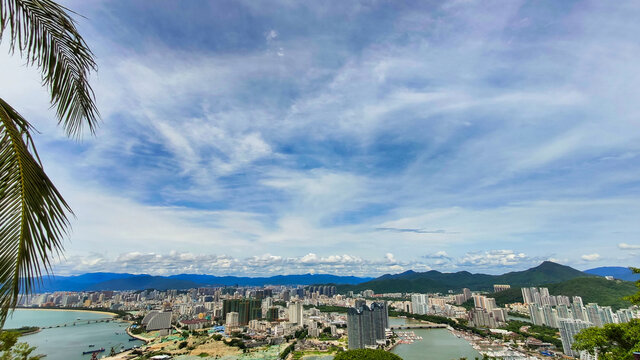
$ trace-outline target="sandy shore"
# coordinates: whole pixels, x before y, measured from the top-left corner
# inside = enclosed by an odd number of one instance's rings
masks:
[[[32,310],[41,311],[68,311],[81,312],[94,313],[108,315],[114,318],[117,314],[109,312],[94,310],[74,309],[70,309],[48,308],[16,308],[15,311],[27,310],[32,311]]]

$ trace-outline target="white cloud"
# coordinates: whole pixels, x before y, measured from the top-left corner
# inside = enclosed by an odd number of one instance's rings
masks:
[[[582,259],[586,261],[594,261],[599,260],[601,256],[599,254],[595,253],[591,254],[586,254],[581,256]]]
[[[266,36],[266,39],[268,42],[273,40],[277,38],[278,37],[278,33],[277,31],[272,29],[272,30],[269,31]]]
[[[347,254],[322,256],[312,253],[299,257],[285,257],[266,254],[244,258],[231,257],[226,255],[200,254],[171,251],[165,254],[136,252],[123,253],[111,258],[105,256],[101,254],[93,254],[89,256],[74,256],[63,262],[55,264],[56,273],[63,275],[90,272],[104,271],[113,272],[144,273],[156,275],[167,275],[185,273],[220,275],[268,276],[282,274],[325,273],[344,275],[367,276],[377,276],[385,273],[401,271],[406,268],[430,269],[419,264],[403,262],[391,261],[388,256],[380,260],[363,259],[357,256]]]
[[[468,253],[463,257],[457,260],[457,264],[460,266],[489,267],[499,267],[519,265],[523,263],[530,263],[533,259],[530,258],[525,254],[521,252],[516,252],[512,250],[492,250],[479,253]]]
[[[619,243],[618,246],[620,249],[625,250],[636,250],[640,249],[640,245],[631,244],[623,243]]]

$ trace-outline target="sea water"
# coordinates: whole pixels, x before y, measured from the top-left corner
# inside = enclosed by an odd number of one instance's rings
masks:
[[[46,360],[91,359],[91,354],[83,355],[82,352],[96,349],[105,348],[105,352],[99,354],[98,358],[109,355],[112,346],[117,351],[121,350],[123,346],[129,348],[143,344],[140,340],[129,341],[130,337],[125,333],[128,323],[113,321],[113,315],[104,313],[97,313],[78,311],[17,309],[7,320],[4,329],[18,328],[24,326],[37,326],[43,328],[39,333],[20,337],[18,342],[26,342],[37,349],[31,354],[47,354]],[[105,320],[109,318],[110,322],[95,322],[87,323],[87,321]]]

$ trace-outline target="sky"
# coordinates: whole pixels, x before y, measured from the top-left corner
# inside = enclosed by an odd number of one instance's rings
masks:
[[[637,266],[640,260],[640,55],[640,3],[632,1],[320,1],[130,1],[66,0],[61,3],[76,12],[79,29],[94,53],[99,69],[91,78],[102,120],[95,136],[85,133],[80,140],[67,138],[57,122],[37,70],[0,45],[0,95],[38,128],[36,142],[45,169],[74,210],[70,235],[64,242],[64,255],[55,261],[55,274],[66,275],[100,271],[158,274],[194,273],[253,276],[312,273],[369,276],[413,270],[468,271],[494,274],[527,269],[547,259],[582,269],[608,265]]]

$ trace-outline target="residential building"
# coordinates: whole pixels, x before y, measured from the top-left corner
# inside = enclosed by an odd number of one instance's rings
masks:
[[[386,303],[373,302],[370,307],[366,305],[357,308],[352,308],[348,309],[347,316],[348,344],[349,349],[374,348],[385,342],[385,330],[388,326],[388,312]]]

